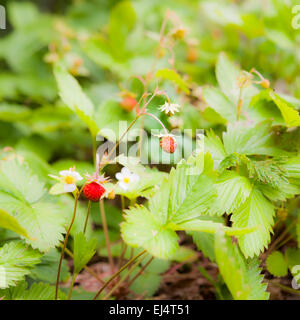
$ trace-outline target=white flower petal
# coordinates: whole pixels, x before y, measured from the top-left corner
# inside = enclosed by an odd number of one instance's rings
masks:
[[[61,178],[51,174],[48,174],[48,176],[56,180],[60,181],[61,179]]]
[[[72,192],[76,190],[76,185],[74,184],[64,184],[64,191],[67,192]]]
[[[139,175],[133,173],[130,178],[130,181],[134,182],[138,182],[140,179]]]
[[[76,179],[74,180],[77,180],[78,181],[83,179],[79,173],[75,171],[73,171],[73,173],[72,171],[70,175]]]
[[[66,176],[71,175],[72,172],[69,170],[63,170],[58,173],[62,176]]]
[[[123,176],[124,177],[122,173],[120,172],[118,172],[115,176],[117,180],[123,180]]]
[[[125,176],[127,176],[131,174],[131,172],[127,167],[123,167],[121,171],[121,173]]]
[[[166,103],[160,107],[159,110],[163,112],[165,112],[165,114],[170,114],[174,115],[175,113],[179,111],[180,106],[177,104],[169,104],[168,102],[164,102]]]
[[[128,184],[125,183],[121,181],[117,183],[119,184],[117,185],[121,186],[119,187],[125,190],[128,190],[129,187]]]

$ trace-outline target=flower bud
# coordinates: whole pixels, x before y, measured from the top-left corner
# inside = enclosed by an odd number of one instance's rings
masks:
[[[266,89],[270,87],[270,83],[269,80],[265,79],[263,79],[260,83],[261,86]]]

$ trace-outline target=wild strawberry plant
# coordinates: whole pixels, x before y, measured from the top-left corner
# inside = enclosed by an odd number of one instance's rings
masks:
[[[261,9],[255,4],[251,10],[239,5],[230,5],[229,14],[216,19],[214,11],[229,12],[217,0],[178,5],[174,12],[167,9],[168,4],[122,2],[102,8],[105,22],[99,22],[97,7],[99,3],[79,3],[69,8],[65,17],[42,13],[30,2],[9,4],[10,19],[13,29],[1,41],[0,59],[4,60],[6,76],[0,79],[0,112],[2,144],[0,167],[0,296],[4,299],[106,299],[124,297],[152,297],[158,290],[164,274],[180,264],[196,264],[201,273],[213,285],[217,299],[269,299],[268,286],[276,286],[271,277],[290,277],[292,288],[279,284],[281,289],[298,295],[300,256],[299,246],[300,236],[299,209],[300,179],[299,133],[299,92],[290,79],[298,80],[295,74],[292,37],[297,36],[288,29],[276,29],[275,18],[267,17],[258,22],[255,13]],[[89,274],[96,284],[96,289],[89,291],[81,289],[78,278],[83,274]],[[204,257],[217,264],[219,277],[215,280],[202,265]],[[199,6],[208,21],[202,21],[203,31],[196,28],[194,11]],[[92,267],[99,257],[105,258],[109,272],[98,272]],[[259,35],[265,39],[267,47],[250,50],[249,43],[258,41]],[[285,7],[276,1],[269,1],[275,12],[289,16]],[[232,37],[240,32],[245,36],[238,49]],[[19,17],[24,10],[29,13],[25,22]],[[279,80],[285,81],[286,90],[280,90]],[[85,8],[82,19],[75,14]],[[280,57],[280,62],[272,63],[272,57]],[[153,12],[156,22],[150,19]],[[157,5],[163,12],[157,13]]]

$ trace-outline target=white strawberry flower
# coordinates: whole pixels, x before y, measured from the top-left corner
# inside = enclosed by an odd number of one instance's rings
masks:
[[[116,174],[116,179],[118,180],[118,184],[122,189],[127,190],[135,183],[139,181],[140,179],[140,177],[136,174],[130,171],[128,168],[124,167],[120,170],[122,171]]]
[[[161,106],[160,106],[159,110],[162,112],[165,112],[165,114],[170,115],[174,115],[175,113],[179,111],[180,106],[178,104],[174,104],[167,102],[165,102],[165,104]]]
[[[70,170],[63,170],[59,172],[60,176],[61,183],[62,181],[64,185],[64,191],[67,192],[72,192],[76,190],[76,182],[81,180],[83,179],[79,173],[74,170],[76,169],[72,168],[68,169]]]

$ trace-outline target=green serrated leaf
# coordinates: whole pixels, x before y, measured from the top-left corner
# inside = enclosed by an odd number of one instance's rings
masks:
[[[239,245],[242,251],[246,257],[252,257],[255,255],[257,255],[266,248],[270,240],[270,234],[272,231],[272,226],[274,222],[273,217],[275,213],[274,207],[263,195],[257,188],[254,188],[251,193],[247,199],[238,209],[233,212],[231,219],[233,223],[233,227],[242,228],[247,228],[255,227],[259,229],[251,233],[244,235],[239,238]]]
[[[287,177],[297,184],[300,185],[300,156],[296,156],[298,157],[293,157],[289,158],[283,166],[284,170],[285,169]]]
[[[179,224],[174,224],[170,223],[169,226],[170,229],[176,230],[197,231],[209,233],[216,233],[220,228],[223,229],[226,235],[236,236],[240,236],[251,233],[257,229],[257,227],[247,227],[243,228],[227,227],[222,224],[223,223],[218,223],[213,221],[197,219],[193,219]]]
[[[288,181],[286,173],[282,164],[274,159],[269,160],[257,161],[251,160],[247,162],[247,167],[250,177],[260,182],[260,183],[267,184],[271,186],[279,189],[283,189],[284,185],[289,182]]]
[[[204,138],[204,148],[205,152],[209,152],[211,155],[214,161],[218,163],[223,160],[226,156],[227,155],[223,144],[221,140],[213,131],[214,130],[210,130],[206,132],[206,136]]]
[[[225,171],[218,179],[216,185],[218,196],[209,211],[213,214],[221,215],[225,212],[228,214],[232,213],[235,209],[245,202],[249,196],[252,190],[253,186],[247,178],[238,174],[237,172],[233,171]]]
[[[51,286],[51,285],[40,282],[41,283],[33,283],[30,288],[26,290],[27,286],[27,282],[25,282],[16,287],[4,290],[0,290],[0,296],[5,300],[54,300],[55,296],[55,286]],[[58,300],[66,300],[66,296],[63,292],[59,290],[58,293]]]
[[[24,238],[29,238],[29,236],[24,228],[19,224],[18,220],[5,211],[1,209],[0,210],[0,227],[3,228],[8,229],[20,235],[26,237]]]
[[[237,245],[233,244],[231,239],[225,236],[223,232],[221,231],[215,235],[215,250],[216,260],[221,274],[227,286],[235,300],[267,300],[270,294],[266,292],[266,284],[261,283],[263,276],[261,276],[257,260],[255,259],[247,263],[245,259],[240,252]]]
[[[37,248],[42,251],[45,251],[57,245],[63,238],[62,234],[64,231],[65,216],[59,211],[59,207],[53,203],[43,202],[38,202],[31,205],[25,203],[4,192],[0,192],[0,207],[6,210],[13,215],[30,236],[26,241],[31,244],[33,248]]]
[[[176,170],[171,170],[169,181],[170,189],[168,216],[169,221],[173,223],[178,223],[195,218],[208,211],[208,209],[216,196],[216,190],[214,184],[215,176],[213,170],[213,162],[209,154],[206,154],[203,159],[203,154],[199,154],[195,160],[194,164],[182,162],[178,164]]]
[[[81,232],[75,235],[74,240],[74,273],[77,274],[81,271],[94,255],[96,251],[97,250],[95,250],[97,242],[95,238],[88,240],[87,239],[85,235]]]
[[[0,288],[7,288],[11,286],[15,286],[18,282],[24,279],[25,275],[28,275],[33,266],[39,263],[42,255],[38,250],[34,250],[20,241],[13,241],[6,244],[0,248]]]
[[[289,101],[291,100],[284,95],[280,95],[276,93],[270,89],[265,90],[261,91],[255,96],[253,98],[250,104],[251,108],[256,108],[260,104],[262,108],[267,105],[269,108],[263,113],[267,115],[270,108],[278,108],[281,114],[276,115],[276,111],[273,110],[273,119],[276,118],[277,122],[284,124],[288,127],[300,126],[300,116],[297,110],[294,109],[294,105]],[[271,106],[268,104],[274,104]],[[280,119],[284,119],[281,122]],[[271,115],[269,113],[269,118]]]
[[[247,108],[252,98],[258,91],[252,84],[244,88],[241,93],[238,83],[238,79],[241,73],[240,68],[231,61],[224,52],[220,52],[216,65],[216,76],[220,87],[222,91],[236,107],[238,102],[241,97],[243,104],[243,109]]]
[[[121,231],[124,241],[129,245],[135,247],[142,247],[154,256],[163,259],[169,259],[175,254],[179,247],[177,241],[178,237],[174,231],[166,228],[152,215],[148,209],[143,206],[137,206],[126,211],[125,220],[121,225]]]
[[[33,174],[26,164],[22,163],[22,164],[17,160],[10,160],[6,161],[0,161],[0,190],[4,191],[8,193],[22,201],[27,202],[30,204],[37,202],[45,193],[44,183],[40,182],[37,177],[37,176]]]
[[[194,231],[187,231],[188,235],[192,236],[193,240],[193,241],[196,245],[198,250],[202,251],[203,254],[213,262],[215,261],[214,244],[214,234],[204,232]],[[202,215],[201,220],[209,220],[214,222],[223,224],[225,220],[221,217],[213,216],[203,216]]]
[[[279,109],[283,117],[287,127],[289,127],[300,126],[300,117],[299,112],[289,105],[290,104],[278,95],[271,91],[270,90],[270,95],[273,99],[273,100]]]
[[[192,236],[193,240],[196,245],[198,250],[202,252],[204,256],[208,258],[213,262],[215,261],[214,244],[214,236],[215,235],[204,232],[189,231],[188,234]]]
[[[254,125],[254,126],[245,122],[237,122],[233,124],[228,124],[227,132],[223,134],[223,141],[225,149],[227,154],[235,153],[249,155],[272,155],[283,154],[274,147],[274,143],[270,131],[270,122],[265,121]]]
[[[207,87],[203,89],[203,96],[208,106],[215,110],[220,116],[230,122],[234,122],[235,121],[237,116],[236,107],[219,89],[211,87]]]
[[[174,230],[181,230],[188,229],[187,224],[191,227],[194,223],[189,223],[190,219],[200,216],[202,213],[207,211],[215,195],[213,182],[215,175],[213,168],[213,162],[209,154],[199,154],[196,158],[192,157],[178,164],[176,170],[173,169],[168,180],[166,179],[162,182],[161,187],[149,201],[149,210],[143,206],[139,206],[132,208],[126,212],[125,221],[121,226],[122,238],[130,245],[136,247],[141,246],[155,256],[163,259],[172,258],[172,255],[178,250],[177,236]],[[204,226],[210,232],[214,232],[217,225]],[[181,223],[185,223],[183,228]],[[203,231],[203,225],[200,230]]]
[[[29,277],[35,280],[43,281],[51,284],[55,284],[57,276],[58,260],[59,262],[60,256],[60,252],[53,248],[42,257],[41,262],[34,267],[31,271]],[[68,262],[64,259],[62,263],[61,273],[60,277],[60,281],[67,281],[70,277],[69,269],[67,263]]]

